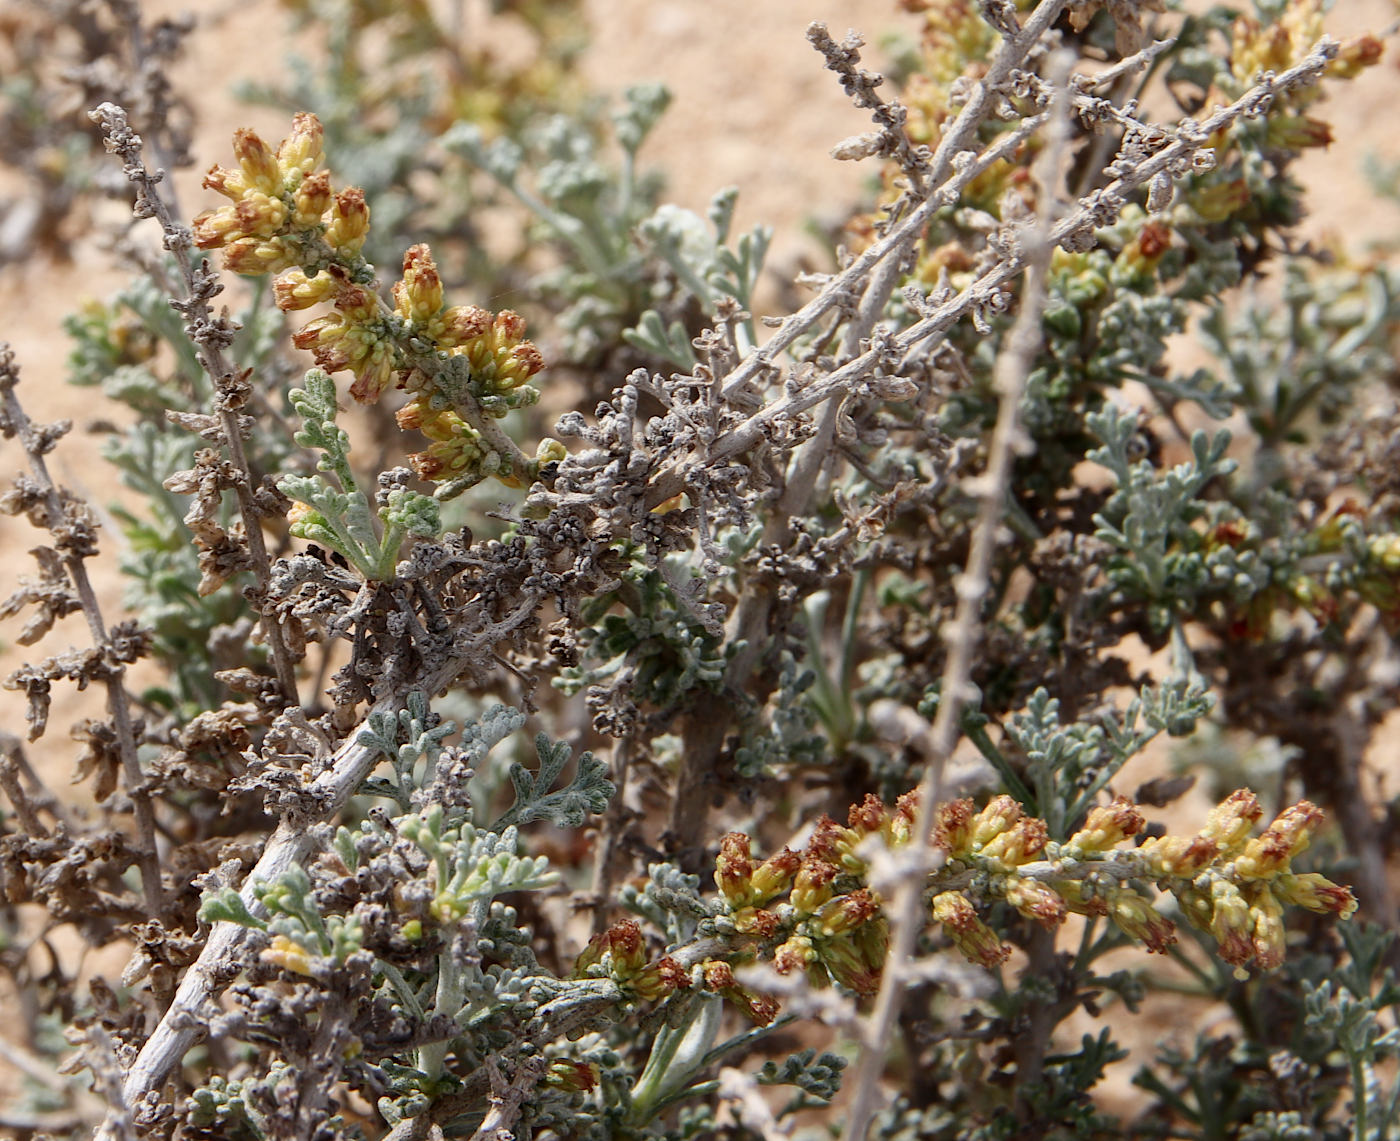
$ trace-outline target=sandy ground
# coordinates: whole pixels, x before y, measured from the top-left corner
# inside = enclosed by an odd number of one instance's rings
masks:
[[[633,83],[660,79],[672,88],[674,101],[643,155],[669,172],[670,200],[701,211],[717,189],[731,184],[741,188],[736,228],[767,221],[778,228],[770,264],[786,268],[814,249],[802,231],[807,219],[839,210],[858,196],[866,173],[853,164],[837,164],[826,156],[833,143],[869,127],[864,114],[851,107],[804,38],[809,21],[824,20],[838,37],[854,25],[872,46],[866,58],[877,67],[881,35],[914,22],[884,0],[587,0],[594,41],[584,67],[592,85],[614,93]],[[22,396],[35,419],[74,418],[81,427],[51,459],[57,476],[101,504],[109,498],[110,481],[82,427],[95,413],[92,393],[63,384],[63,360],[68,348],[59,321],[85,297],[106,295],[124,280],[102,248],[79,244],[69,264],[34,263],[0,268],[0,339],[11,341],[23,368]],[[239,106],[228,93],[234,80],[271,80],[284,65],[286,17],[272,0],[213,1],[200,10],[212,28],[194,39],[194,56],[176,71],[175,82],[196,95],[201,116],[195,149],[200,165],[178,176],[179,195],[189,212],[203,207],[211,196],[197,189],[201,171],[214,161],[226,161],[231,130],[245,124],[276,140],[286,128],[280,113]],[[1365,156],[1400,162],[1400,142],[1393,133],[1400,75],[1391,60],[1354,83],[1340,86],[1327,112],[1339,139],[1328,151],[1308,156],[1300,170],[1315,192],[1315,212],[1303,229],[1312,238],[1340,234],[1350,251],[1363,253],[1370,242],[1400,237],[1400,209],[1378,200],[1360,173]],[[62,695],[55,700],[55,731],[34,753],[61,788],[70,768],[72,748],[61,730],[76,707],[96,714],[94,695]],[[1331,18],[1337,35],[1381,27],[1396,14],[1391,0],[1345,0]],[[0,556],[7,581],[28,570],[26,550],[39,539],[27,524],[0,518]],[[17,694],[0,691],[0,726],[22,733],[23,704]],[[118,613],[121,584],[108,563],[98,579],[108,616]],[[64,623],[45,647],[52,653],[84,638],[81,618]],[[7,672],[23,657],[0,630],[0,672]],[[21,461],[15,444],[0,442],[0,466],[9,471]],[[189,4],[144,0],[147,11],[162,14],[185,10]],[[12,1086],[13,1074],[0,1059],[0,1099]],[[1394,770],[1391,751],[1375,762]]]

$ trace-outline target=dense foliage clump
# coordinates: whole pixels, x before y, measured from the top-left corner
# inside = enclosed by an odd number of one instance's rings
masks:
[[[70,725],[95,812],[65,804],[18,738],[0,737],[0,964],[20,994],[15,1048],[33,1085],[3,1125],[19,1133],[117,1138],[737,1137],[956,1138],[1387,1138],[1400,1126],[1389,824],[1396,812],[1362,762],[1392,704],[1400,614],[1395,375],[1400,270],[1298,243],[1297,155],[1331,140],[1324,95],[1381,60],[1378,38],[1330,39],[1321,0],[1256,0],[1248,10],[1077,0],[905,0],[888,79],[862,67],[862,39],[811,25],[808,39],[874,128],[832,148],[874,175],[792,313],[756,312],[771,228],[733,234],[736,191],[717,187],[705,217],[665,202],[662,180],[639,164],[668,94],[642,85],[608,110],[578,80],[575,4],[497,4],[536,51],[518,66],[474,48],[428,4],[288,3],[326,47],[282,88],[245,93],[293,112],[280,144],[241,128],[196,217],[181,214],[161,167],[187,158],[186,107],[162,72],[193,25],[145,22],[135,2],[80,7],[92,135],[72,123],[71,169],[119,171],[139,222],[119,244],[131,285],[70,319],[69,379],[123,406],[103,451],[133,495],[113,512],[129,594],[120,620],[105,617],[87,567],[99,553],[96,512],[52,480],[45,459],[69,428],[29,420],[13,354],[0,357],[0,428],[29,462],[0,502],[47,535],[2,612],[27,615],[25,647],[82,612],[90,640],[8,673],[29,704],[29,740],[52,742],[61,686],[101,688],[107,714]],[[5,96],[7,123],[57,104],[34,60]],[[1201,1017],[1151,1045],[1128,1018],[1165,997]],[[77,973],[53,933],[129,957],[119,979]],[[79,175],[39,183],[54,216],[73,210]],[[1103,1093],[1132,1040],[1136,1100]],[[58,44],[54,13],[27,12],[29,34]],[[1201,338],[1205,363],[1183,372],[1182,334]]]

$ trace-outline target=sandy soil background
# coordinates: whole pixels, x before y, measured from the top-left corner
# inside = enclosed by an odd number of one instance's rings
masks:
[[[674,102],[643,154],[669,173],[670,200],[701,211],[717,188],[739,186],[738,230],[763,220],[778,227],[771,265],[788,268],[813,248],[801,230],[811,216],[838,212],[861,193],[864,170],[828,159],[827,152],[840,139],[869,128],[864,114],[852,108],[803,36],[809,21],[824,20],[838,37],[850,26],[864,32],[871,67],[880,63],[879,40],[889,31],[916,26],[886,0],[588,0],[593,45],[584,64],[587,78],[599,90],[618,92],[631,83],[661,79],[673,89]],[[51,459],[58,478],[101,504],[110,498],[111,481],[82,425],[97,415],[92,392],[63,384],[63,360],[69,348],[59,322],[86,297],[107,295],[125,280],[102,248],[78,244],[69,263],[32,262],[0,268],[0,339],[12,343],[23,369],[22,398],[36,420],[70,417],[80,426]],[[236,80],[270,81],[285,65],[288,18],[273,0],[194,5],[204,25],[191,41],[191,57],[175,71],[176,83],[193,96],[201,116],[195,145],[198,167],[177,176],[182,201],[190,212],[211,204],[197,185],[204,168],[227,157],[232,128],[247,124],[274,141],[285,132],[285,117],[266,108],[240,106],[229,93]],[[1372,242],[1400,238],[1400,210],[1376,198],[1361,172],[1367,155],[1388,163],[1400,160],[1400,76],[1392,57],[1354,83],[1337,86],[1326,116],[1334,125],[1338,141],[1327,151],[1307,156],[1300,171],[1314,191],[1315,210],[1303,228],[1309,238],[1339,235],[1351,251],[1362,254]],[[32,752],[60,789],[71,767],[72,746],[62,732],[75,703],[98,709],[92,695],[55,699],[54,732]],[[1335,35],[1383,28],[1397,13],[1392,0],[1342,0],[1330,20]],[[38,538],[27,524],[0,518],[0,588],[28,569],[27,550]],[[0,692],[0,727],[23,734],[23,702],[16,693]],[[117,613],[121,587],[109,561],[99,564],[99,587],[109,618]],[[53,653],[85,639],[80,617],[62,624],[43,647]],[[0,630],[0,675],[24,658],[11,641],[16,630]],[[145,0],[150,14],[175,14],[192,6],[167,0]],[[22,458],[13,442],[0,443],[0,469],[13,470]],[[13,1087],[14,1073],[0,1057],[0,1099]],[[1372,761],[1395,774],[1398,768],[1393,748]],[[120,539],[110,529],[103,538],[109,550]]]

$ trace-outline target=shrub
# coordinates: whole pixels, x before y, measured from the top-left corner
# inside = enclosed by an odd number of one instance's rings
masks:
[[[547,5],[503,4],[541,38],[536,70],[459,56],[436,86],[414,69],[455,49],[428,5],[294,4],[330,37],[327,58],[263,100],[302,102],[279,145],[240,129],[197,218],[179,214],[152,153],[178,158],[161,66],[179,37],[115,1],[98,14],[110,94],[90,114],[164,252],[136,254],[129,287],[72,319],[70,377],[126,407],[103,452],[134,494],[119,512],[129,607],[109,623],[86,568],[98,552],[95,511],[52,480],[45,461],[69,427],[30,422],[12,353],[0,361],[0,426],[29,462],[0,503],[49,535],[3,612],[28,612],[24,646],[81,611],[91,643],[15,669],[4,684],[27,695],[31,743],[47,732],[56,683],[104,689],[107,715],[70,726],[97,813],[66,805],[16,738],[0,761],[4,966],[18,990],[31,1106],[4,1122],[16,1131],[188,1138],[792,1136],[799,1129],[849,1137],[1390,1137],[1397,1126],[1389,802],[1369,789],[1362,757],[1390,708],[1400,616],[1400,504],[1394,485],[1396,270],[1293,240],[1305,202],[1290,165],[1330,137],[1321,94],[1379,60],[1380,40],[1327,38],[1320,0],[1269,0],[1192,15],[1100,0],[905,0],[916,33],[894,52],[895,99],[863,64],[859,36],[808,38],[874,129],[833,149],[879,173],[799,307],[779,318],[755,313],[769,229],[733,236],[734,192],[719,190],[705,218],[667,203],[639,157],[667,95],[638,87],[609,115],[581,94]],[[1215,1017],[1137,1053],[1136,1102],[1100,1094],[1135,1012],[1166,994]],[[76,976],[47,940],[57,927],[130,956],[119,982]],[[506,195],[526,211],[519,250],[483,249],[475,226]],[[531,281],[531,319],[475,302]],[[1210,363],[1183,373],[1176,341],[1200,332]],[[46,1072],[64,1029],[72,1086]],[[214,307],[236,274],[239,311]]]

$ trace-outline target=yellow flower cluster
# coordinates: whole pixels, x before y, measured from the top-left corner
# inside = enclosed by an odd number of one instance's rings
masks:
[[[234,151],[239,164],[236,170],[214,165],[202,184],[230,199],[230,204],[198,215],[193,224],[195,244],[202,249],[222,248],[226,267],[239,274],[256,275],[280,272],[313,259],[321,242],[345,258],[358,254],[368,232],[369,215],[362,191],[352,187],[333,194],[328,173],[318,169],[323,159],[323,128],[315,115],[303,112],[294,116],[292,130],[274,153],[255,132],[240,127],[234,134]]]
[[[498,432],[488,433],[480,421],[535,402],[539,394],[528,382],[544,365],[538,347],[524,338],[525,320],[511,310],[494,314],[473,305],[445,306],[442,281],[428,246],[415,244],[404,257],[402,279],[393,288],[393,309],[379,298],[360,253],[369,229],[369,210],[359,188],[332,191],[328,172],[321,170],[323,130],[316,116],[304,112],[295,116],[292,131],[275,152],[249,129],[235,132],[236,170],[214,166],[203,184],[230,199],[230,204],[203,214],[193,224],[197,246],[223,249],[226,267],[243,274],[281,274],[273,283],[275,303],[286,312],[329,304],[331,311],[310,321],[292,337],[327,373],[348,370],[354,377],[350,393],[360,403],[375,403],[391,385],[410,390],[414,399],[398,414],[401,427],[421,430],[432,443],[410,459],[422,479],[443,480],[492,475],[518,487],[529,464],[501,453],[510,450]],[[557,441],[544,441],[532,469],[566,454]]]
[[[977,812],[969,800],[954,801],[939,811],[936,842],[947,852],[950,872],[975,871],[988,896],[1004,899],[1022,914],[1052,929],[1070,913],[1105,916],[1150,951],[1163,952],[1177,939],[1174,926],[1133,883],[1150,882],[1176,897],[1187,920],[1216,938],[1223,960],[1241,969],[1250,961],[1267,970],[1280,966],[1285,952],[1282,908],[1286,903],[1348,919],[1357,907],[1351,892],[1316,873],[1294,873],[1290,862],[1305,849],[1322,813],[1306,800],[1284,811],[1259,837],[1251,836],[1262,811],[1254,794],[1240,789],[1211,811],[1201,832],[1193,836],[1164,836],[1123,851],[1118,846],[1143,830],[1146,822],[1136,807],[1124,799],[1091,810],[1082,828],[1061,845],[1048,843],[1044,822],[1025,815],[1010,796],[998,796]],[[1010,951],[978,916],[971,900],[962,890],[935,894],[931,911],[954,944],[972,961],[991,966],[1003,961]]]
[[[738,933],[772,949],[774,967],[781,973],[803,972],[816,986],[834,980],[858,994],[871,994],[878,988],[890,937],[879,895],[860,883],[869,869],[857,850],[866,837],[879,833],[892,848],[908,843],[912,835],[917,796],[909,792],[891,810],[873,796],[851,808],[845,828],[826,816],[820,819],[806,848],[801,853],[786,849],[758,864],[750,855],[750,837],[732,832],[722,839],[716,865],[716,885],[729,907],[734,928]]]

